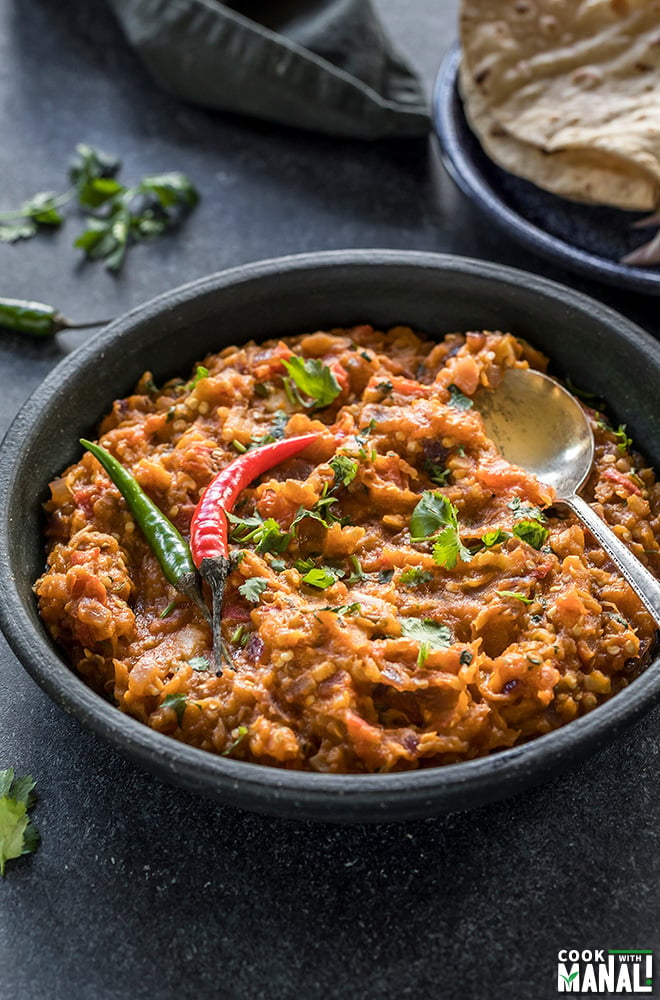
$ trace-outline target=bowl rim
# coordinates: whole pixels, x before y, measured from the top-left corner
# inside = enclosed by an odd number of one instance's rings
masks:
[[[578,247],[527,220],[510,206],[483,172],[476,161],[466,151],[461,139],[459,124],[455,112],[456,98],[460,103],[460,114],[467,125],[458,86],[458,72],[462,55],[460,41],[455,41],[446,51],[435,79],[432,97],[432,117],[444,166],[460,190],[511,237],[553,263],[612,286],[636,291],[648,295],[660,295],[660,272],[622,264]]]
[[[384,774],[332,774],[288,770],[224,758],[181,742],[156,731],[120,711],[91,690],[55,650],[49,638],[35,627],[18,592],[10,559],[9,532],[9,502],[16,468],[33,426],[37,425],[64,381],[73,377],[86,358],[98,358],[105,347],[129,336],[136,325],[196,299],[201,294],[292,271],[358,267],[375,271],[404,265],[489,279],[502,285],[524,285],[535,294],[574,306],[610,328],[614,326],[625,341],[648,353],[660,368],[660,345],[650,335],[612,309],[559,283],[502,265],[457,256],[416,251],[365,249],[315,252],[257,261],[207,275],[161,294],[123,314],[70,353],[54,367],[19,410],[0,447],[0,627],[18,660],[53,700],[124,755],[165,780],[254,811],[340,822],[388,821],[436,814],[466,807],[466,799],[478,793],[480,803],[506,797],[508,784],[520,789],[555,774],[571,764],[576,745],[589,752],[610,741],[622,729],[654,704],[660,694],[660,656],[628,688],[583,717],[529,742],[481,758],[440,767]]]

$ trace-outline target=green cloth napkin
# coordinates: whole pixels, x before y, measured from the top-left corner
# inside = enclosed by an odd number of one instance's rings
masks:
[[[426,98],[415,75],[393,48],[369,0],[249,0],[227,4],[214,0],[109,0],[128,38],[157,81],[165,89],[186,100],[202,106],[249,115],[333,135],[371,139],[425,134],[430,127]]]

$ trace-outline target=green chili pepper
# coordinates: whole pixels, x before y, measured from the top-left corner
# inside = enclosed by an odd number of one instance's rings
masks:
[[[71,323],[53,307],[43,303],[31,301],[0,297],[0,326],[21,333],[40,338],[51,338],[63,329],[85,329],[105,324],[108,320],[77,324]]]
[[[197,575],[188,544],[174,526],[146,494],[132,474],[101,446],[85,439],[80,439],[80,443],[97,459],[126,501],[135,519],[157,558],[167,579],[173,586],[197,605],[208,620],[209,614],[198,586]]]

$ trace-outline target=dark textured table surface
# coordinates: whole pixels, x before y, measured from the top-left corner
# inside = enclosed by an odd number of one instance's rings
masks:
[[[447,818],[378,827],[331,827],[264,818],[232,810],[164,785],[133,767],[51,703],[22,669],[3,641],[0,651],[0,766],[34,774],[41,795],[34,817],[44,840],[36,855],[13,863],[0,887],[0,997],[10,1000],[109,1000],[113,998],[340,998],[545,998],[556,994],[556,955],[559,947],[651,948],[660,946],[660,709],[654,710],[612,746],[563,778],[504,803]],[[59,233],[12,247],[0,245],[0,294],[46,299],[77,319],[117,314],[179,283],[237,263],[304,250],[373,246],[448,251],[515,264],[574,284],[614,305],[659,336],[658,302],[590,285],[555,271],[502,239],[454,190],[430,141],[367,144],[327,139],[186,107],[158,91],[132,55],[100,0],[0,0],[1,207],[62,184],[64,167],[75,143],[84,140],[122,155],[125,176],[183,168],[199,186],[204,201],[180,234],[131,251],[130,265],[117,280],[97,265],[81,265],[70,246],[77,222],[70,220]],[[443,51],[455,34],[456,2],[379,0],[383,17],[430,84]],[[51,344],[28,343],[8,335],[0,340],[0,426],[4,432],[22,402],[56,362],[84,338],[68,333]]]

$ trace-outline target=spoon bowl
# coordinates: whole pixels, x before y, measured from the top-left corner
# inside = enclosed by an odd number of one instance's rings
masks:
[[[490,435],[508,461],[525,469],[555,490],[559,499],[577,492],[587,479],[594,459],[594,439],[585,413],[575,398],[561,385],[543,373],[531,369],[508,368],[496,391],[482,391],[479,395],[478,406]]]
[[[582,408],[576,399],[556,381],[536,370],[520,368],[508,368],[499,386],[493,390],[481,389],[474,398],[489,435],[507,460],[531,473],[540,481],[554,489],[558,500],[566,503],[587,526],[636,592],[656,622],[660,624],[660,584],[612,530],[578,494],[589,475],[594,457],[595,444],[590,425]]]

